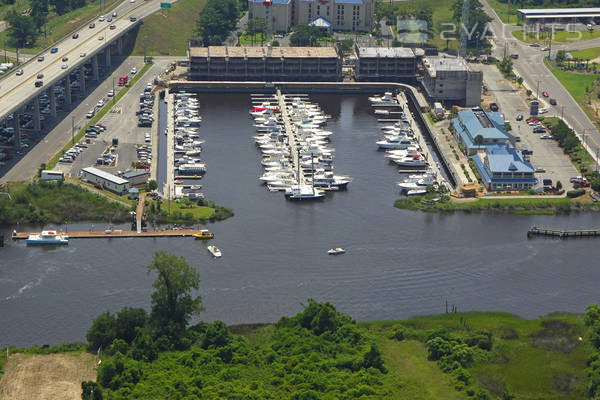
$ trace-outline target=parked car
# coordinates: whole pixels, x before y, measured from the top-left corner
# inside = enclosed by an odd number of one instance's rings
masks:
[[[491,111],[497,112],[499,109],[498,105],[495,103],[491,103],[490,106],[489,105]]]
[[[541,139],[552,139],[552,136],[547,134],[543,134],[545,135],[541,135],[540,138]]]
[[[522,155],[532,155],[533,153],[533,151],[528,149],[524,149],[521,151]]]
[[[541,127],[537,127],[533,129],[533,133],[546,133],[546,132],[545,128]]]
[[[545,168],[539,167],[535,169],[535,172],[538,173],[542,173],[546,172]]]
[[[529,45],[532,47],[540,47],[540,44],[538,43],[533,43]]]

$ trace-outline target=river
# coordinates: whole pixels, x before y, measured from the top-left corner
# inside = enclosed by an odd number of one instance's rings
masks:
[[[213,243],[223,250],[222,259],[212,259],[204,243],[185,238],[74,240],[62,248],[25,247],[25,243],[7,240],[0,253],[0,347],[9,344],[20,346],[82,340],[94,317],[105,310],[116,311],[125,306],[150,308],[153,276],[148,276],[143,266],[150,262],[154,251],[162,249],[185,257],[201,273],[201,292],[206,310],[200,318],[207,321],[219,319],[229,324],[277,321],[282,315],[292,315],[301,309],[300,303],[309,298],[332,302],[337,308],[358,320],[400,319],[422,314],[443,313],[446,301],[460,310],[501,310],[532,318],[554,311],[583,312],[587,304],[598,301],[600,270],[593,261],[600,255],[599,239],[527,239],[526,230],[533,224],[561,229],[600,227],[600,214],[572,214],[568,216],[524,216],[477,214],[435,214],[397,210],[392,205],[398,194],[394,183],[401,177],[374,145],[380,133],[365,96],[317,95],[310,97],[334,117],[327,127],[334,131],[331,147],[336,148],[335,173],[351,175],[354,179],[346,192],[330,193],[325,201],[310,203],[286,202],[282,193],[270,193],[257,180],[261,173],[259,152],[251,138],[255,134],[248,113],[251,98],[247,95],[201,94],[204,148],[203,155],[208,171],[203,181],[205,197],[234,209],[235,217],[208,226],[216,234]],[[338,256],[327,256],[328,248],[342,246],[348,253]],[[92,229],[91,224],[71,224],[69,230]]]

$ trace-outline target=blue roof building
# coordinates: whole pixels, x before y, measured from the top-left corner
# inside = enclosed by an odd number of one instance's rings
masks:
[[[458,117],[453,119],[452,122],[454,129],[454,133],[458,141],[462,142],[465,147],[468,155],[474,155],[478,150],[482,150],[488,145],[503,144],[514,143],[514,137],[507,132],[503,127],[504,123],[504,118],[501,113],[487,111],[480,108],[472,108],[474,109],[463,110],[458,112]],[[477,136],[481,136],[483,140],[481,145],[475,143]]]
[[[477,153],[473,157],[476,166],[479,171],[484,184],[488,190],[492,191],[505,190],[530,190],[537,182],[532,165],[518,152],[511,145],[503,144],[496,144],[494,145],[487,145],[484,150]]]

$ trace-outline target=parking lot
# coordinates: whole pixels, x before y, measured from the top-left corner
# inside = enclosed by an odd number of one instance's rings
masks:
[[[554,139],[540,139],[544,133],[533,133],[534,128],[528,125],[526,121],[529,116],[529,106],[525,101],[503,77],[495,65],[471,64],[474,70],[483,71],[485,84],[487,88],[487,93],[493,97],[500,108],[500,112],[504,114],[505,120],[510,122],[512,129],[511,133],[521,139],[517,144],[517,150],[529,150],[534,153],[530,156],[530,161],[534,168],[539,171],[543,170],[546,172],[536,172],[536,177],[541,187],[543,179],[551,179],[554,186],[560,180],[565,189],[573,188],[569,178],[580,175],[566,154],[565,155]],[[523,121],[515,121],[518,115],[524,115]],[[555,116],[548,113],[544,116]]]

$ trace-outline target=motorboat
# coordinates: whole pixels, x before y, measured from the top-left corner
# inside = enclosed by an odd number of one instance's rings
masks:
[[[395,137],[390,137],[380,141],[377,141],[376,143],[380,149],[391,150],[401,149],[399,150],[405,149],[415,144],[415,143],[411,138],[400,136],[393,136]]]
[[[27,244],[38,245],[67,245],[69,237],[65,235],[60,234],[55,231],[43,231],[39,234],[32,234],[27,236],[26,242]]]
[[[205,229],[204,229],[199,232],[192,235],[196,240],[201,240],[212,239],[214,238],[214,234]]]
[[[336,248],[329,249],[327,253],[330,255],[336,255],[343,254],[345,253],[345,249],[340,247]]]
[[[396,184],[400,187],[400,191],[404,191],[420,189],[425,189],[431,185],[437,185],[437,179],[434,177],[428,176],[415,181],[403,182],[399,182]]]
[[[325,197],[325,193],[321,190],[314,187],[310,185],[301,184],[299,185],[297,184],[290,187],[285,190],[285,197],[290,200],[312,200],[321,199]]]
[[[178,167],[179,172],[182,174],[202,174],[206,173],[206,168],[205,164],[201,163],[194,163],[192,164],[183,164],[179,166]]]
[[[313,178],[315,187],[334,187],[340,189],[346,189],[347,185],[352,182],[352,178],[345,176],[339,175],[335,175],[330,171],[320,171],[315,174]]]
[[[220,258],[222,255],[221,250],[215,246],[214,245],[210,245],[208,246],[207,247],[208,251],[216,258]]]
[[[403,157],[392,159],[393,162],[399,166],[403,167],[416,168],[425,168],[428,164],[426,160],[419,154],[410,154]]]
[[[383,96],[373,96],[368,98],[371,103],[371,105],[375,107],[380,106],[399,106],[399,104],[395,98],[394,97],[392,92],[385,92]]]

